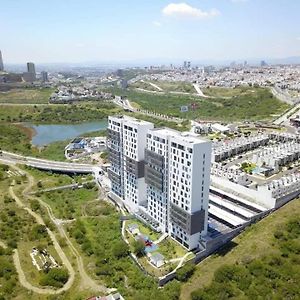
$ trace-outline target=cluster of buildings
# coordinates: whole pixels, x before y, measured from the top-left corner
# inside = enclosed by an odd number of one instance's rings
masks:
[[[220,163],[212,162],[211,170],[211,174],[220,177],[225,178],[240,185],[247,186],[251,183],[251,181],[245,172],[243,171],[239,168],[235,166],[229,167],[225,166]]]
[[[94,88],[91,88],[83,86],[65,86],[63,85],[58,87],[56,91],[50,96],[49,102],[52,103],[69,103],[74,101],[91,100],[110,100],[112,99],[112,95],[110,93],[106,93],[98,90]]]
[[[254,163],[259,166],[265,166],[273,168],[275,172],[279,171],[279,166],[284,166],[294,161],[299,160],[300,156],[300,144],[293,142],[288,142],[286,143],[282,143],[278,145],[268,147],[263,149],[259,152],[254,154],[251,160]]]
[[[130,212],[135,213],[137,217],[145,221],[156,230],[167,233],[174,239],[188,249],[198,248],[202,237],[207,234],[208,208],[208,201],[211,155],[211,143],[206,141],[191,133],[181,133],[168,129],[155,129],[152,123],[123,116],[118,117],[109,117],[107,145],[110,155],[111,166],[108,171],[111,182],[111,190],[110,197],[127,208]]]
[[[70,143],[65,147],[65,157],[68,159],[77,159],[91,154],[97,152],[101,152],[105,150],[106,148],[106,137],[98,137],[84,138],[78,137],[80,138],[76,138]]]
[[[237,138],[232,140],[228,140],[224,142],[214,142],[213,145],[212,157],[212,161],[216,162],[220,162],[229,158],[245,152],[250,151],[261,146],[267,145],[269,141],[269,136],[265,134],[258,134],[260,135],[253,136],[247,137],[249,138],[243,137]]]
[[[108,173],[111,183],[110,197],[120,205],[125,207],[139,219],[154,229],[167,234],[187,249],[205,249],[208,243],[214,243],[215,236],[246,225],[266,214],[270,210],[275,209],[299,195],[300,191],[299,174],[287,176],[280,179],[255,181],[256,177],[245,173],[239,164],[224,165],[220,162],[237,155],[257,148],[266,146],[270,143],[288,141],[290,146],[278,145],[273,147],[279,151],[295,147],[297,136],[280,133],[261,134],[244,138],[236,138],[225,143],[212,143],[201,139],[198,135],[191,133],[182,133],[166,128],[158,129],[151,123],[124,116],[109,117],[107,145],[109,151],[111,164]]]
[[[4,83],[11,82],[15,83],[18,82],[27,82],[32,83],[38,80],[44,82],[48,82],[48,73],[44,71],[42,71],[37,77],[37,75],[34,62],[27,62],[26,66],[27,68],[26,72],[20,73],[22,74],[14,73],[9,73],[4,71],[4,67],[2,54],[0,49],[0,72],[2,72],[2,74],[0,74],[0,83]]]
[[[269,183],[265,185],[261,186],[258,187],[258,192],[260,192],[264,194],[264,195],[268,195],[268,198],[282,199],[283,198],[288,197],[292,199],[300,195],[300,173],[296,173],[281,178],[277,180],[274,180]]]
[[[246,65],[233,65],[229,67],[201,67],[192,69],[187,67],[183,69],[182,68],[163,71],[156,73],[149,73],[137,76],[134,80],[142,80],[169,81],[184,81],[194,83],[198,83],[202,86],[217,86],[221,87],[250,86],[266,86],[275,85],[283,89],[288,89],[299,90],[299,82],[298,80],[300,72],[300,67],[296,65],[286,65],[266,66],[266,65],[257,67]]]

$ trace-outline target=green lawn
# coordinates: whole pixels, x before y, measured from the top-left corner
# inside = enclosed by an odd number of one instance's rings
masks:
[[[248,228],[240,235],[234,239],[232,244],[225,248],[217,254],[211,256],[197,266],[195,273],[189,281],[181,287],[181,299],[190,299],[192,292],[197,291],[194,299],[297,299],[297,297],[287,296],[289,292],[295,292],[300,293],[297,282],[299,282],[300,276],[299,258],[300,240],[299,218],[300,210],[300,200],[298,199],[289,203],[261,221],[254,225]],[[251,293],[250,297],[245,289],[247,285],[244,280],[250,279],[247,268],[257,268],[254,274],[257,279],[252,278],[253,285],[247,287]],[[220,286],[221,274],[225,275],[229,272],[234,272],[229,283],[224,276]],[[236,286],[236,276],[242,276],[243,282],[244,286]],[[289,231],[295,230],[293,237],[289,236]],[[289,222],[296,219],[297,222],[290,226]],[[202,295],[206,291],[206,297],[201,298],[196,295]],[[222,293],[233,293],[231,298]],[[239,275],[235,275],[236,272],[243,272]],[[278,297],[273,298],[276,292]],[[278,267],[280,263],[283,267]],[[204,290],[205,286],[209,289]],[[255,294],[257,291],[259,295]]]
[[[52,88],[23,88],[21,89],[13,89],[6,92],[0,92],[0,103],[12,103],[17,104],[21,103],[26,104],[39,104],[48,103],[50,95],[53,93],[54,89]]]

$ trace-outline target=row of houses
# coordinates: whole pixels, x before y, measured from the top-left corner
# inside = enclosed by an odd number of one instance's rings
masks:
[[[283,143],[275,146],[271,146],[267,148],[265,148],[261,151],[257,153],[253,154],[252,162],[260,166],[267,166],[272,168],[276,171],[278,171],[280,166],[284,166],[290,163],[299,159],[300,157],[300,144],[293,142]]]
[[[247,138],[244,137],[238,138],[224,142],[217,142],[213,143],[212,158],[212,162],[219,162],[242,153],[258,148],[258,147],[267,145],[270,139],[268,135],[264,134],[260,134],[255,136],[251,136]]]
[[[232,167],[228,168],[227,166],[223,166],[222,164],[213,162],[211,168],[211,174],[216,176],[225,178],[228,180],[244,186],[250,185],[250,181],[246,173],[241,170],[237,167]]]

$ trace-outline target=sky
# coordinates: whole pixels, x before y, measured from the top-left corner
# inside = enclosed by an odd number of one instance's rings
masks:
[[[58,0],[45,1],[39,0],[0,0],[0,47],[5,63],[24,63],[28,61],[39,63],[54,63],[65,62],[82,63],[86,62],[141,61],[160,59],[170,62],[178,60],[233,60],[257,58],[281,58],[300,55],[300,0],[181,0],[177,1],[171,0]]]

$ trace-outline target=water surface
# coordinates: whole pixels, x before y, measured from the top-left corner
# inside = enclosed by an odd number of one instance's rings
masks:
[[[31,124],[24,125],[31,128],[36,132],[32,139],[32,144],[36,146],[41,146],[46,145],[53,142],[65,140],[74,138],[81,135],[85,133],[91,132],[99,130],[105,130],[107,127],[107,121],[92,122],[89,122],[77,124],[46,124],[41,125]]]

